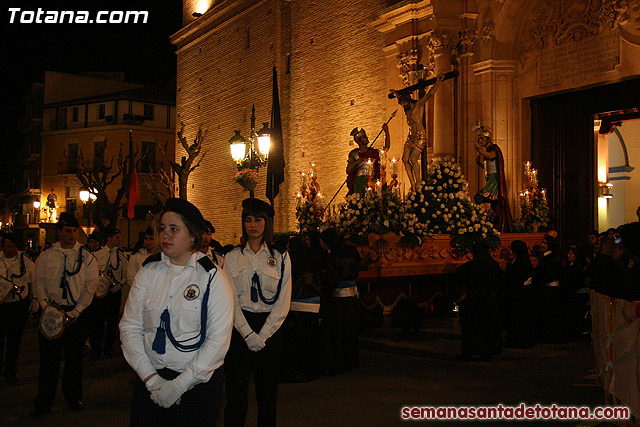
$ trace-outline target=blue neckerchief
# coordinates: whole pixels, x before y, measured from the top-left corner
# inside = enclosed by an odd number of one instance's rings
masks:
[[[83,247],[80,247],[76,264],[75,271],[67,271],[67,257],[65,253],[61,252],[64,257],[64,266],[63,273],[60,284],[60,288],[62,289],[62,298],[65,299],[75,305],[76,301],[72,294],[67,278],[76,275],[80,271],[83,261],[82,251]]]
[[[202,345],[206,338],[207,315],[208,311],[208,303],[210,291],[210,285],[217,271],[215,268],[214,273],[210,275],[201,305],[201,328],[199,333],[193,337],[180,341],[175,338],[172,332],[169,308],[165,308],[160,318],[160,324],[157,329],[152,345],[152,349],[159,354],[165,354],[166,350],[166,338],[168,337],[173,346],[181,352],[190,352],[198,350]],[[199,338],[198,342],[191,344],[184,344],[197,338]]]
[[[273,298],[269,299],[264,296],[262,292],[260,281],[257,270],[252,277],[251,294],[251,298],[252,302],[258,302],[258,296],[262,302],[268,305],[273,305],[277,300],[279,296],[281,290],[284,273],[286,252],[282,255],[281,262],[281,276],[278,283],[276,292]]]
[[[117,271],[120,267],[120,259],[119,254],[120,256],[119,250],[116,246],[115,249],[116,258],[117,262],[115,267],[111,265],[111,252],[110,254],[107,261],[106,272],[110,278],[114,280],[117,284],[122,285],[121,282],[116,279],[113,274],[113,271]]]

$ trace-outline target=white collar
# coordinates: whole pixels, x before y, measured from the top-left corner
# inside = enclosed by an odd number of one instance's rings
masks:
[[[191,267],[197,269],[197,262],[201,257],[205,255],[198,251],[194,252],[196,253],[193,253],[187,262],[184,267]],[[171,264],[171,259],[163,252],[161,252],[161,260],[167,267],[171,267],[172,263]]]

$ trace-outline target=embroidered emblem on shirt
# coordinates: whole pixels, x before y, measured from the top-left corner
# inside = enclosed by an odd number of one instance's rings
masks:
[[[269,257],[267,261],[268,265],[271,267],[275,267],[276,265],[276,259],[273,257]]]
[[[200,291],[199,287],[195,284],[191,284],[193,285],[190,285],[185,289],[184,294],[185,299],[189,300],[190,301],[195,299],[199,296],[200,292]]]

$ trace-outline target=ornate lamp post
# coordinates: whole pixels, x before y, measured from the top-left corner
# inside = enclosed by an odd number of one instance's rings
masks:
[[[85,206],[87,219],[87,235],[89,234],[90,226],[91,208],[92,202],[98,197],[94,193],[85,187],[83,187],[79,192],[80,201],[81,200]]]
[[[37,225],[40,221],[40,208],[41,204],[39,199],[37,199],[33,202],[34,212],[34,221]]]
[[[267,162],[270,146],[270,131],[268,122],[264,122],[262,127],[256,134],[255,127],[255,105],[252,106],[251,127],[251,132],[248,141],[240,135],[240,130],[235,130],[235,135],[229,140],[231,156],[236,162],[239,171],[250,170],[257,172],[259,168],[265,166]],[[250,197],[254,197],[254,190],[257,183],[254,174],[247,173],[242,176],[237,176],[235,181],[250,191]]]

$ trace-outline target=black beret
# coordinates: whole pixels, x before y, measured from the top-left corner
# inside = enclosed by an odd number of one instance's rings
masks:
[[[8,240],[12,242],[16,247],[20,248],[21,243],[21,239],[14,233],[3,233],[3,236],[4,240]]]
[[[73,214],[72,214],[68,212],[62,212],[59,217],[58,223],[57,224],[57,228],[61,228],[65,226],[72,227],[78,228],[80,225],[78,221]]]
[[[105,235],[107,238],[112,237],[118,234],[121,234],[121,232],[117,227],[113,227],[109,226],[105,231]]]
[[[90,233],[88,237],[88,239],[92,239],[97,241],[100,242],[102,238],[101,239],[101,234],[97,231],[93,231],[95,232]]]
[[[196,206],[184,199],[178,198],[169,198],[165,205],[165,210],[175,212],[180,214],[191,222],[202,231],[206,231],[208,227],[201,213]]]
[[[242,205],[243,209],[254,212],[261,212],[266,213],[269,218],[273,218],[275,214],[274,209],[267,203],[259,199],[251,197],[243,200]]]
[[[211,222],[207,220],[205,220],[206,224],[207,224],[207,228],[204,230],[213,233],[215,233],[215,228]]]
[[[154,231],[152,227],[150,227],[150,226],[146,228],[144,234],[146,236],[152,236],[154,235]]]

